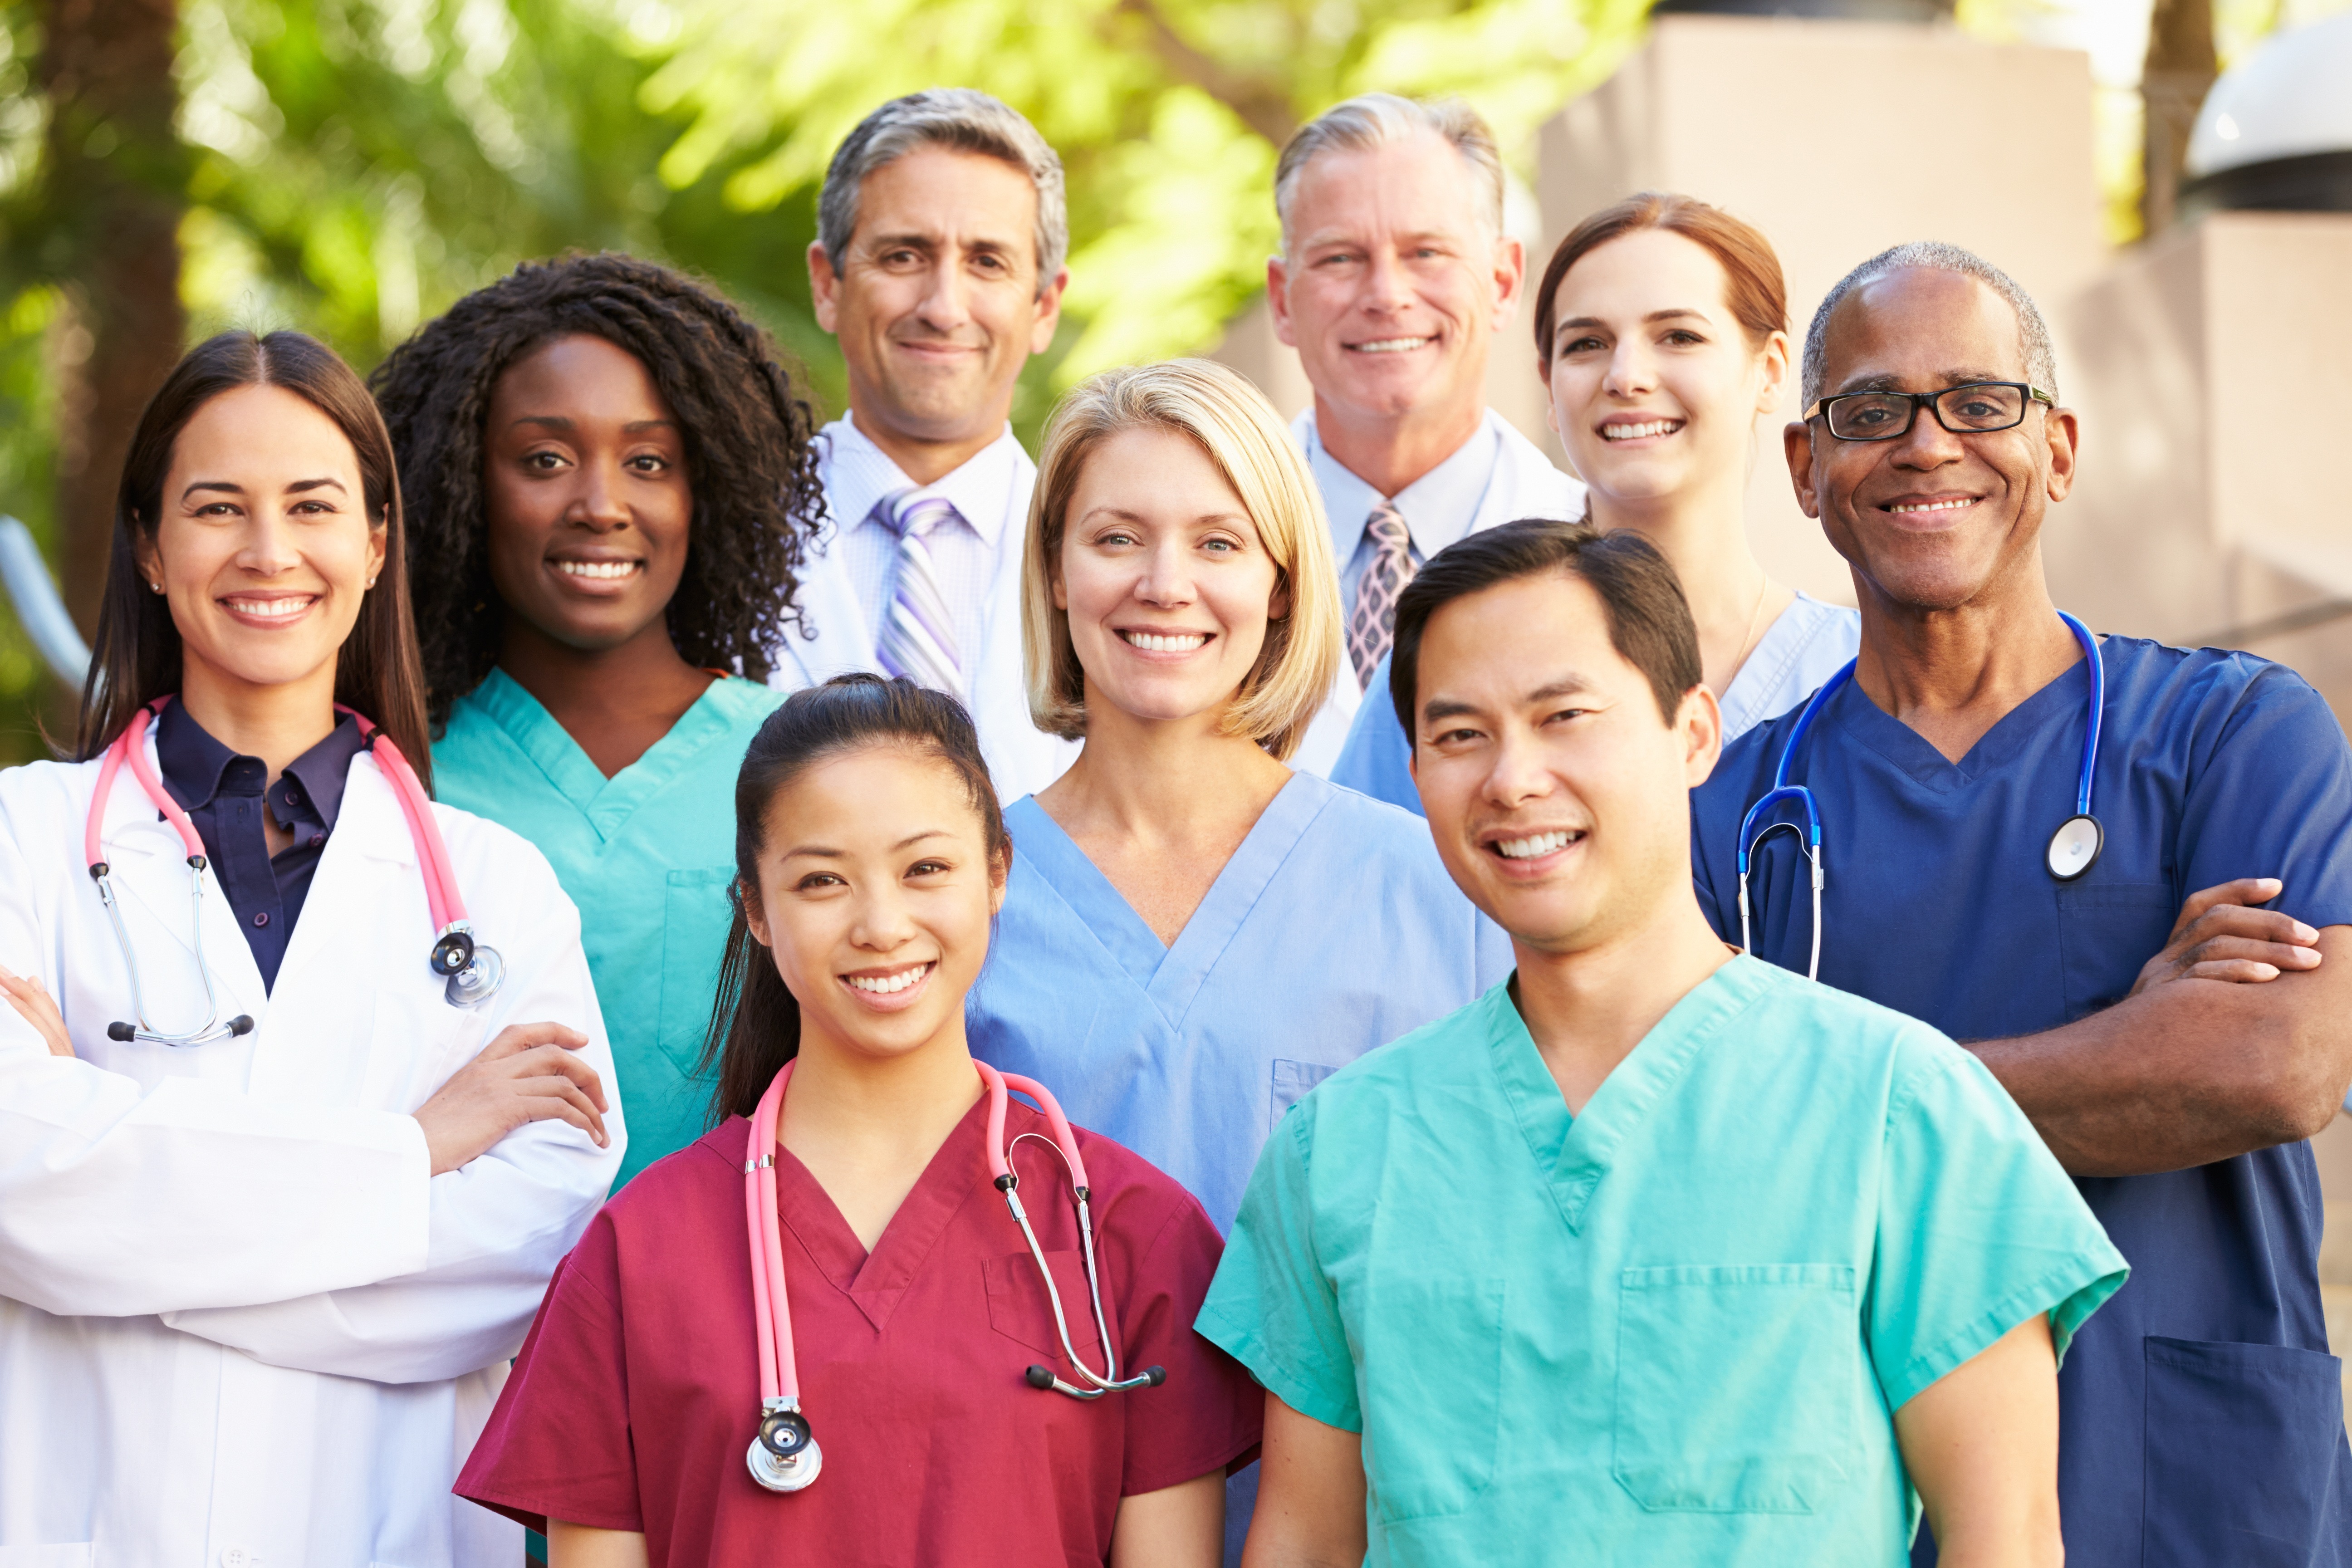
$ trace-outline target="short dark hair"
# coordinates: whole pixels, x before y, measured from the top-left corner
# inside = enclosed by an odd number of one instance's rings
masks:
[[[1414,734],[1420,646],[1429,618],[1448,603],[1513,581],[1553,572],[1575,576],[1591,587],[1602,601],[1612,647],[1647,678],[1664,721],[1672,724],[1684,697],[1704,679],[1695,624],[1674,568],[1646,538],[1630,528],[1604,533],[1591,522],[1527,519],[1468,535],[1433,555],[1402,592],[1396,609],[1391,692],[1398,718],[1409,739]]]
[[[1009,866],[1013,847],[971,715],[955,698],[902,679],[853,671],[793,693],[764,721],[747,748],[735,789],[736,877],[729,890],[733,914],[699,1068],[716,1079],[710,1121],[714,1125],[731,1115],[751,1115],[777,1073],[797,1055],[801,1034],[799,1005],[767,952],[751,932],[747,903],[759,898],[758,865],[775,797],[809,768],[829,758],[870,746],[897,744],[947,765],[959,775],[980,825],[986,853],[998,869]]]

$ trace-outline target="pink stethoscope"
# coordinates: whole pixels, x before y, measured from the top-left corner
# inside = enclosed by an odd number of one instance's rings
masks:
[[[1072,1385],[1044,1365],[1029,1365],[1024,1378],[1032,1387],[1055,1390],[1082,1401],[1164,1383],[1166,1373],[1157,1364],[1120,1380],[1097,1279],[1087,1175],[1069,1124],[1054,1097],[1038,1083],[973,1060],[990,1097],[986,1144],[991,1173],[1027,1244],[1051,1304],[1064,1354],[1090,1386]],[[768,1087],[752,1115],[744,1166],[761,1401],[761,1425],[746,1457],[752,1477],[762,1488],[778,1492],[798,1491],[818,1479],[823,1457],[802,1411],[783,1263],[776,1184],[772,1175],[780,1110],[794,1064],[789,1060]],[[1024,1139],[1049,1140],[1025,1132],[1006,1144],[1003,1134],[1010,1090],[1032,1098],[1042,1110],[1071,1180],[1094,1318],[1106,1360],[1106,1373],[1098,1376],[1078,1355],[1071,1342],[1064,1309],[1043,1250],[1017,1194],[1019,1179],[1010,1166],[1011,1148]]]
[[[255,1027],[247,1014],[220,1021],[213,975],[204,957],[202,904],[207,859],[191,819],[164,788],[145,754],[146,718],[158,717],[173,698],[165,695],[146,705],[104,753],[85,827],[85,858],[127,964],[137,1023],[113,1022],[106,1028],[110,1039],[187,1047],[245,1035]],[[100,846],[100,831],[114,780],[126,761],[149,798],[177,831],[192,874],[192,916],[194,954],[206,995],[208,1020],[194,1031],[174,1032],[157,1029],[148,1021],[137,959],[121,916]],[[496,950],[475,941],[446,850],[422,785],[398,748],[366,718],[338,703],[336,711],[352,716],[399,800],[423,868],[428,906],[437,933],[428,964],[446,982],[445,997],[452,1006],[473,1006],[491,996],[503,980],[503,963]]]

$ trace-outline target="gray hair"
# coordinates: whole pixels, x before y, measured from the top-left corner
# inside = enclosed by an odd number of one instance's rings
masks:
[[[862,184],[877,169],[925,146],[936,146],[994,158],[1025,173],[1035,189],[1037,201],[1034,237],[1040,290],[1060,271],[1068,252],[1068,234],[1064,171],[1057,154],[1022,114],[992,95],[971,89],[933,89],[897,98],[870,112],[845,139],[831,160],[818,202],[818,237],[837,276],[856,225]]]
[[[1503,168],[1493,133],[1480,116],[1464,101],[1451,98],[1423,101],[1381,91],[1354,97],[1331,108],[1294,133],[1280,154],[1275,179],[1275,202],[1286,250],[1290,237],[1290,212],[1308,163],[1319,153],[1334,151],[1369,151],[1410,141],[1416,136],[1433,133],[1447,142],[1471,168],[1477,182],[1481,214],[1496,235],[1503,233],[1505,184]]]
[[[1823,395],[1826,367],[1826,334],[1831,318],[1846,297],[1859,288],[1896,271],[1916,268],[1955,272],[1978,280],[2002,297],[2013,309],[2020,326],[2027,380],[2057,398],[2054,350],[2047,325],[2031,296],[2009,275],[1970,251],[1944,242],[1922,241],[1897,246],[1882,252],[1853,268],[1829,291],[1813,315],[1805,340],[1801,366],[1800,408],[1810,408]]]

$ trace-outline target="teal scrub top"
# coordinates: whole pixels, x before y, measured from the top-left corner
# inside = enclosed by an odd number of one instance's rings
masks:
[[[2032,1126],[1978,1060],[1918,1022],[1744,957],[1735,958],[1680,1001],[1572,1117],[1520,1018],[1507,985],[1328,1079],[1286,1115],[1261,1156],[1197,1327],[1299,1413],[1363,1436],[1371,1565],[1559,1563],[1893,1568],[1904,1561],[1918,1512],[1895,1441],[1891,1412],[2021,1322],[2047,1311],[2059,1348],[2124,1279],[2126,1267]]]
[[[696,1070],[709,1020],[731,911],[726,892],[735,868],[734,785],[750,740],[786,694],[739,678],[715,680],[659,742],[609,781],[538,700],[495,668],[479,688],[455,702],[446,733],[432,750],[436,797],[510,828],[541,849],[582,913],[583,941],[608,1031],[631,1135],[615,1188],[656,1160],[693,1142],[707,1129],[712,1080]]]

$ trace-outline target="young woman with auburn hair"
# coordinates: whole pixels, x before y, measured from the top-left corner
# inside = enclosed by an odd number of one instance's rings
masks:
[[[1855,654],[1859,616],[1771,581],[1748,542],[1745,505],[1751,469],[1759,460],[1779,465],[1777,450],[1757,439],[1757,422],[1776,408],[1790,371],[1785,288],[1777,257],[1762,233],[1727,212],[1684,195],[1644,192],[1587,216],[1557,247],[1534,294],[1537,371],[1546,383],[1549,421],[1587,490],[1587,516],[1601,529],[1638,528],[1674,565],[1696,623],[1706,679],[1722,704],[1726,742],[1798,704]],[[1418,812],[1418,797],[1406,766],[1411,745],[1387,701],[1364,705],[1332,778]]]
[[[511,1563],[521,1532],[447,1490],[554,1268],[608,1189],[624,1141],[576,913],[538,851],[502,828],[428,799],[424,684],[411,624],[392,443],[358,376],[319,342],[284,331],[224,333],[190,351],[150,402],[130,442],[76,759],[0,772],[0,1562],[78,1563]]]

